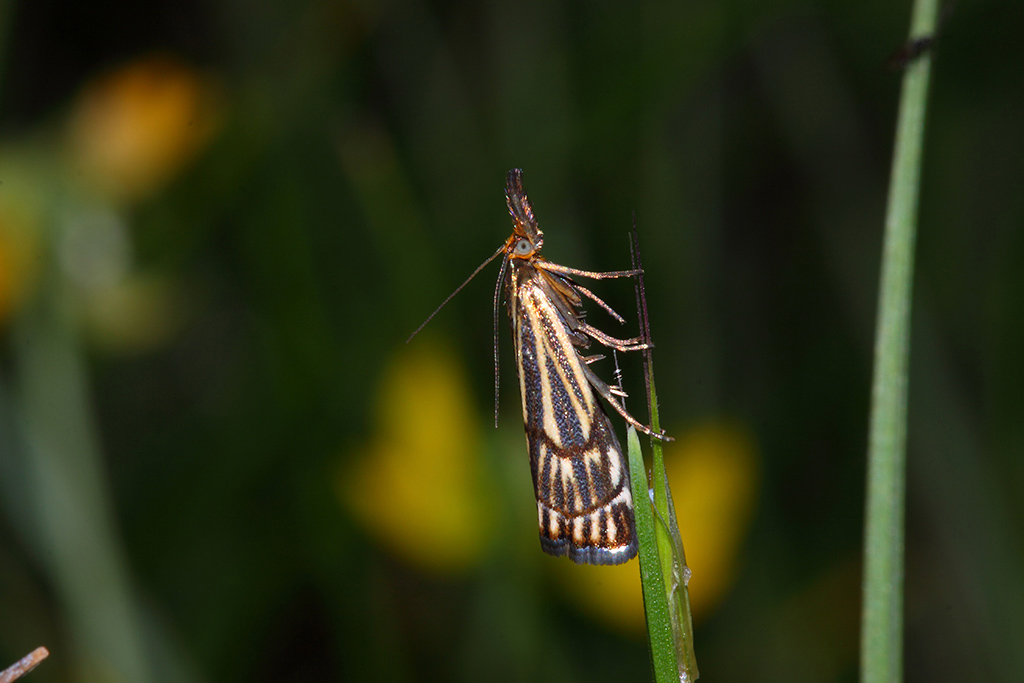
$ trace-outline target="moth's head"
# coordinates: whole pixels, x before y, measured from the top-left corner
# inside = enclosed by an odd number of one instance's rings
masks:
[[[522,169],[513,169],[508,172],[506,191],[507,204],[514,223],[514,231],[510,243],[512,250],[507,252],[511,257],[526,258],[539,251],[543,243],[543,235],[534,216],[532,208],[522,183]]]
[[[514,234],[509,239],[506,250],[507,258],[530,259],[538,252],[538,247],[530,238],[521,236]]]

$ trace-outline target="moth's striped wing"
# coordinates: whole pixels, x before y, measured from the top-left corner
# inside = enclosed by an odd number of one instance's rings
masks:
[[[636,555],[637,545],[628,467],[608,417],[589,384],[583,362],[572,343],[573,335],[564,316],[551,298],[559,295],[544,285],[546,276],[524,263],[511,276],[513,291],[509,297],[525,425],[536,497],[542,550],[553,555],[566,555],[575,562],[593,564],[622,564]]]

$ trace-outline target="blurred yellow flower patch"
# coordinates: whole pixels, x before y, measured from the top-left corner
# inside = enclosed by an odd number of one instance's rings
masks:
[[[737,572],[739,551],[753,517],[760,481],[759,453],[752,433],[738,424],[710,424],[691,430],[665,448],[666,466],[688,565],[692,572],[689,585],[692,610],[695,620],[713,612],[731,586]]]
[[[558,582],[565,591],[567,597],[583,611],[611,628],[633,634],[644,633],[645,620],[638,561],[632,560],[624,565],[610,566],[576,565],[562,558],[545,558],[545,564],[549,565]]]
[[[756,444],[746,429],[736,424],[713,423],[676,435],[677,440],[666,445],[664,452],[666,466],[688,565],[693,572],[689,585],[692,611],[695,621],[710,614],[726,594],[737,572],[740,548],[752,518],[758,488],[759,468]],[[551,566],[566,594],[586,612],[614,628],[640,634],[646,628],[637,560],[617,567],[588,567],[552,559]]]
[[[41,260],[38,253],[41,248],[39,240],[38,216],[30,206],[11,199],[11,191],[5,191],[0,199],[0,327],[13,315],[27,298],[35,285]]]
[[[337,487],[342,500],[362,524],[382,544],[409,561],[427,569],[444,573],[457,573],[469,569],[481,559],[494,526],[494,512],[488,495],[489,485],[480,456],[482,443],[479,421],[473,409],[470,393],[462,368],[451,354],[439,348],[421,344],[403,351],[391,364],[381,382],[376,408],[376,435],[370,445],[339,473]]]
[[[151,57],[135,61],[87,84],[73,105],[70,122],[71,145],[77,172],[83,181],[114,201],[132,201],[144,198],[162,187],[204,148],[218,127],[220,116],[218,89],[195,71],[168,57]]]

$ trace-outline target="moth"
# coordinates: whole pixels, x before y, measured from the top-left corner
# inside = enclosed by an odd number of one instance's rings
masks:
[[[503,290],[511,324],[542,549],[549,554],[585,564],[622,564],[635,556],[638,550],[628,464],[599,396],[637,429],[658,439],[669,439],[638,422],[621,404],[625,392],[602,381],[588,366],[603,355],[582,356],[592,341],[618,351],[628,352],[650,348],[641,336],[627,339],[614,338],[586,323],[582,297],[589,298],[619,322],[626,322],[608,304],[572,278],[608,279],[636,276],[640,270],[601,272],[580,270],[556,264],[542,257],[543,236],[522,183],[522,170],[513,168],[507,175],[506,200],[513,222],[513,235],[425,320],[424,325],[492,259],[503,256],[494,295],[496,423],[498,386],[498,311]]]

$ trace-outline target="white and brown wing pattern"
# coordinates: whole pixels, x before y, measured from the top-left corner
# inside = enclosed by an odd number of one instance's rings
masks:
[[[631,491],[623,452],[605,412],[588,383],[585,364],[573,346],[571,333],[552,300],[537,281],[545,276],[525,262],[511,272],[515,294],[509,298],[526,433],[538,510],[539,531],[543,550],[551,555],[566,555],[575,562],[593,564],[618,564],[632,559],[637,551]]]
[[[618,565],[636,556],[637,544],[628,466],[609,419],[596,394],[600,394],[631,423],[647,433],[652,433],[628,414],[615,397],[615,391],[595,376],[577,349],[587,347],[591,340],[624,351],[646,348],[638,339],[620,340],[601,333],[585,323],[579,309],[582,293],[618,317],[603,301],[569,279],[569,275],[599,278],[631,276],[633,271],[593,273],[551,264],[538,253],[544,240],[522,185],[521,173],[517,168],[509,173],[506,195],[515,231],[506,243],[504,264],[506,297],[512,324],[525,427],[538,510],[539,531],[543,550],[551,555],[564,555],[578,563]]]
[[[618,351],[636,351],[650,348],[643,338],[617,339],[587,324],[580,308],[584,295],[621,323],[626,321],[593,293],[570,278],[606,279],[636,276],[640,270],[601,272],[584,271],[552,263],[539,254],[544,241],[522,183],[522,172],[517,168],[509,171],[505,195],[515,228],[505,244],[475,270],[410,336],[410,340],[477,274],[496,257],[504,256],[494,295],[495,425],[498,417],[498,310],[503,286],[512,324],[525,427],[537,504],[541,547],[547,553],[587,564],[621,564],[635,556],[638,550],[628,466],[598,394],[635,429],[666,442],[672,439],[644,425],[627,412],[621,400],[625,395],[620,388],[607,385],[587,365],[603,356],[582,357],[577,349],[586,349],[592,340]]]

